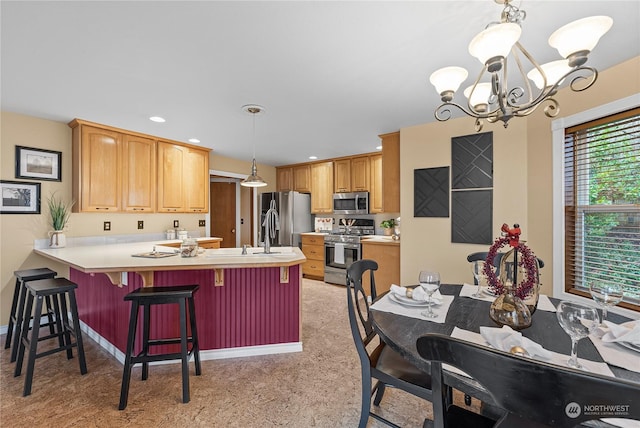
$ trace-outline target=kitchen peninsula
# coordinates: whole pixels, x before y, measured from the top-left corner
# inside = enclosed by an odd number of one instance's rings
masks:
[[[70,247],[58,249],[35,249],[35,253],[69,266],[70,280],[78,284],[77,297],[79,314],[84,331],[122,362],[126,348],[130,303],[123,300],[125,295],[141,286],[201,285],[195,296],[196,314],[202,359],[210,359],[301,351],[301,265],[306,260],[300,249],[293,247],[273,247],[273,254],[264,254],[264,248],[249,248],[245,256],[239,248],[205,249],[197,257],[180,257],[174,248],[148,242]],[[152,335],[178,337],[178,310],[172,305],[163,305],[153,314]],[[134,257],[133,255],[147,254],[159,253],[150,257]]]

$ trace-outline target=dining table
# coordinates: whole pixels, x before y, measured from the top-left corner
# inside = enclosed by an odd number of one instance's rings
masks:
[[[432,321],[424,317],[414,317],[388,311],[391,296],[389,292],[379,295],[371,306],[370,315],[374,329],[385,343],[422,371],[430,374],[430,363],[418,354],[416,343],[417,338],[428,333],[450,335],[461,330],[480,334],[480,327],[500,327],[489,316],[491,303],[490,299],[481,300],[469,297],[460,297],[462,285],[452,284],[442,284],[439,291],[443,297],[449,304],[445,317],[437,322]],[[538,310],[533,313],[531,326],[520,331],[523,336],[539,344],[546,349],[553,352],[566,355],[567,361],[571,352],[571,339],[559,324],[556,313],[551,310]],[[444,377],[446,385],[478,399],[492,408],[493,398],[479,383],[456,370],[445,370]],[[589,337],[578,341],[577,354],[580,359],[603,363],[603,358]],[[613,365],[607,366],[615,377],[640,383],[640,373]],[[631,319],[609,311],[607,320],[619,324]],[[556,307],[560,300],[549,297],[547,301]],[[640,368],[640,353],[638,353],[638,363]]]

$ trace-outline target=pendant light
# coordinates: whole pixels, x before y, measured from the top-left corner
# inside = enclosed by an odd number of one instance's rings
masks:
[[[267,184],[261,177],[257,175],[257,168],[255,156],[255,116],[264,112],[264,108],[261,106],[252,104],[250,105],[246,105],[242,107],[242,110],[247,113],[252,115],[253,121],[253,134],[252,138],[253,142],[253,156],[251,170],[251,174],[239,184],[243,186],[248,187],[263,187],[267,185]]]

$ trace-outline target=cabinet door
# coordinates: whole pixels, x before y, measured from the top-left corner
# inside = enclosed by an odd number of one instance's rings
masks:
[[[122,171],[123,175],[122,186],[122,210],[129,212],[155,212],[156,180],[156,145],[155,140],[124,134],[123,133],[122,150]]]
[[[334,190],[336,193],[345,192],[351,192],[351,159],[341,159],[333,162],[334,174]]]
[[[104,212],[119,211],[121,203],[121,163],[120,159],[121,141],[122,137],[119,133],[85,125],[80,125],[80,141],[76,148],[79,152],[79,169],[77,173],[80,178],[78,197],[81,211],[90,212]]]
[[[370,156],[370,197],[369,204],[370,213],[382,213],[383,211],[382,168],[382,154],[379,154]]]
[[[182,183],[185,176],[184,169],[186,153],[186,148],[170,143],[160,141],[157,145],[158,155],[158,165],[157,212],[184,212],[186,204],[186,199]]]
[[[293,178],[292,176],[293,172],[293,168],[289,167],[283,168],[276,168],[277,176],[277,182],[276,186],[278,191],[288,191],[293,190]]]
[[[311,209],[312,213],[333,213],[333,162],[328,162],[320,162],[311,165],[311,180],[312,184],[311,193]]]
[[[186,201],[186,212],[208,212],[209,184],[208,159],[209,152],[192,148],[186,148],[185,164],[184,169],[185,174],[183,184]]]
[[[351,191],[355,192],[360,191],[370,191],[369,179],[370,181],[370,162],[368,156],[361,156],[359,157],[355,157],[351,159]]]
[[[311,179],[311,174],[310,165],[302,165],[300,166],[293,167],[294,190],[303,193],[310,193],[312,188]]]

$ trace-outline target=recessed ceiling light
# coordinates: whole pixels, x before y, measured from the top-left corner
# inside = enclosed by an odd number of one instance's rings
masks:
[[[316,156],[309,156],[310,161],[311,160],[315,160],[319,158]]]
[[[164,123],[166,120],[164,118],[157,116],[153,116],[149,118],[152,121],[159,123]]]
[[[382,145],[378,146],[377,145],[376,150],[382,150],[382,146],[380,146]]]
[[[192,143],[200,143],[200,140],[196,138],[190,138],[188,141]]]

